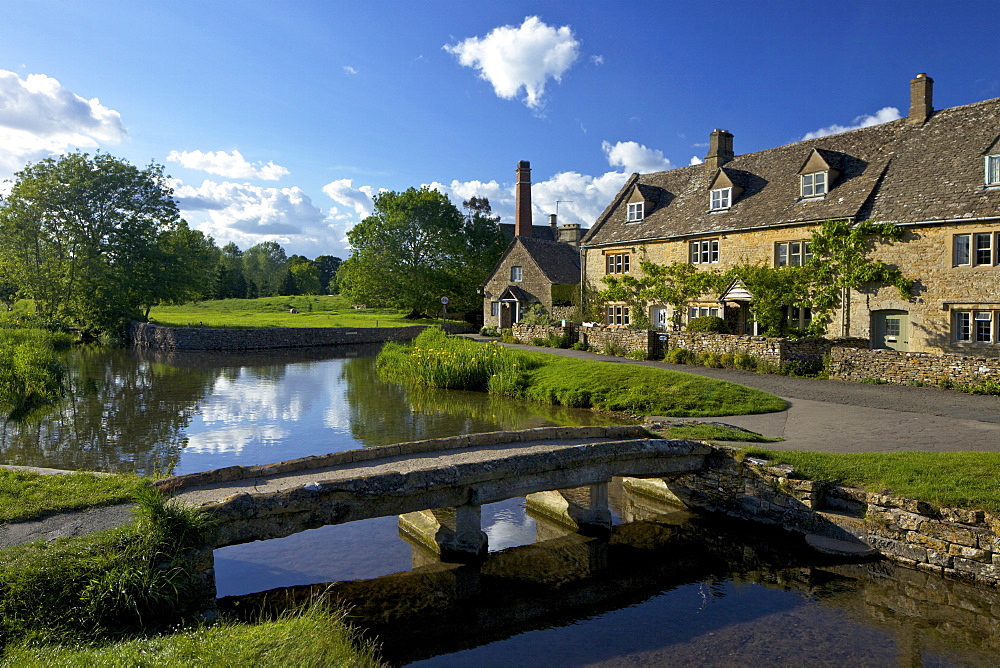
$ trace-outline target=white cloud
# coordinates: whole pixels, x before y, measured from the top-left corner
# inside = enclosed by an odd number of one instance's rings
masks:
[[[536,16],[526,17],[521,26],[504,26],[496,28],[483,38],[473,37],[454,45],[444,45],[444,49],[457,57],[461,65],[477,69],[481,77],[492,85],[497,96],[506,99],[514,99],[524,89],[524,102],[531,110],[541,107],[547,79],[559,80],[578,58],[579,44],[569,26],[557,28],[546,25]]]
[[[358,221],[371,214],[373,207],[373,198],[377,191],[371,186],[361,186],[354,189],[351,179],[340,179],[327,184],[322,188],[323,192],[340,205],[353,210]]]
[[[894,107],[884,107],[876,112],[872,115],[862,115],[855,118],[852,125],[848,126],[843,126],[835,124],[806,134],[801,140],[806,140],[841,133],[857,129],[876,125],[901,119],[902,118],[898,109]]]
[[[198,170],[228,178],[243,179],[278,180],[289,173],[288,169],[269,161],[266,165],[259,162],[254,164],[246,161],[240,151],[234,150],[231,154],[223,151],[203,152],[199,150],[179,152],[175,150],[170,152],[167,157],[168,161],[180,163],[185,168]]]
[[[343,66],[343,70],[346,74],[350,75],[354,75],[358,74],[359,70],[352,66],[347,65]]]
[[[694,165],[703,164],[704,161],[696,155],[693,155],[690,160],[689,165]]]
[[[177,181],[173,182],[174,192],[183,216],[197,228],[214,237],[220,246],[231,241],[244,248],[269,240],[279,242],[289,254],[300,253],[311,257],[320,254],[344,254],[345,223],[335,217],[336,209],[326,213],[314,205],[309,197],[299,187],[277,188],[262,187],[244,183],[206,181],[199,186],[189,186]]]
[[[634,141],[618,142],[613,145],[605,140],[602,144],[602,149],[605,153],[611,166],[622,166],[628,174],[632,172],[649,173],[673,169],[672,163],[664,157],[662,151],[648,148]]]
[[[87,100],[62,86],[58,80],[42,74],[29,74],[24,80],[12,71],[0,70],[0,178],[7,178],[26,164],[53,155],[65,153],[75,148],[97,148],[104,144],[115,144],[129,138],[119,112],[103,106],[97,98]]]
[[[604,57],[601,55],[595,55],[591,57],[590,61],[591,59],[592,64],[599,65],[605,64],[604,63]]]

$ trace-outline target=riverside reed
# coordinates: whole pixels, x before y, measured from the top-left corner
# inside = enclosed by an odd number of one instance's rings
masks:
[[[430,387],[484,391],[557,405],[650,415],[697,417],[774,412],[786,408],[783,400],[758,390],[723,381],[667,370],[561,357],[514,350],[495,344],[480,344],[464,339],[446,336],[439,328],[428,328],[409,345],[386,343],[377,359],[378,372],[387,380]]]
[[[795,467],[795,475],[799,478],[836,483],[877,493],[886,490],[892,495],[925,501],[939,506],[981,509],[1000,514],[1000,452],[959,452],[937,453],[923,452],[855,453],[844,454],[801,451],[771,451],[753,447],[745,450],[746,455],[766,459],[775,464],[789,464]]]
[[[0,410],[14,417],[28,413],[33,409],[56,400],[62,396],[63,388],[62,384],[65,368],[55,351],[68,347],[71,343],[71,336],[39,329],[0,326]]]

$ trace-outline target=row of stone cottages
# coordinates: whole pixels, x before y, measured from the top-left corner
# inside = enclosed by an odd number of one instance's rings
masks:
[[[732,133],[713,130],[704,163],[657,173],[633,174],[588,231],[576,225],[531,225],[530,165],[522,160],[517,169],[517,209],[509,247],[483,287],[485,324],[506,328],[517,322],[530,304],[539,303],[557,319],[568,316],[582,277],[588,285],[600,285],[603,275],[638,274],[641,259],[661,264],[688,262],[700,269],[727,269],[738,263],[764,263],[776,267],[801,265],[810,258],[809,236],[822,220],[891,222],[907,228],[901,241],[878,245],[873,255],[918,280],[910,300],[902,298],[894,286],[873,286],[848,294],[827,331],[829,337],[864,339],[870,349],[997,358],[1000,352],[1000,98],[934,111],[932,103],[933,79],[921,73],[910,82],[909,116],[900,120],[742,155],[734,154]],[[752,295],[738,280],[722,295],[705,295],[687,305],[681,321],[707,314],[725,318],[736,333],[756,335]],[[633,316],[627,303],[605,303],[603,329],[629,329]],[[654,327],[666,330],[674,315],[668,305],[652,303],[645,314]],[[804,326],[811,316],[808,308],[787,308],[790,325]]]

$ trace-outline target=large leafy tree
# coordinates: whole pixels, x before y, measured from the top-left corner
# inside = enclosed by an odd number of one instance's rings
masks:
[[[262,297],[277,295],[288,272],[286,251],[276,242],[272,241],[265,241],[247,249],[242,255],[244,274],[247,281],[256,287],[256,296]]]
[[[180,300],[201,294],[209,288],[214,243],[199,232],[191,230],[180,220],[177,207],[161,167],[154,164],[142,169],[107,154],[75,153],[30,164],[17,174],[11,193],[0,205],[0,267],[6,277],[20,288],[22,294],[35,300],[37,310],[44,316],[65,318],[91,332],[118,328],[128,319],[140,317],[145,309],[161,300]]]
[[[463,216],[444,194],[425,187],[420,189],[410,188],[403,192],[384,191],[375,197],[373,213],[347,233],[353,252],[338,270],[337,279],[342,293],[357,303],[408,309],[415,314],[437,312],[440,308],[439,297],[448,296],[451,301],[448,309],[455,312],[478,309],[477,289],[504,250],[503,238],[496,224],[496,219],[480,211]]]

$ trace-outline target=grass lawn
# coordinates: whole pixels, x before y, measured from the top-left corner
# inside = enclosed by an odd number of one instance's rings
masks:
[[[51,514],[133,501],[138,491],[148,486],[148,481],[137,476],[119,475],[100,476],[84,472],[54,475],[45,475],[19,470],[0,469],[0,523],[37,519]]]
[[[747,455],[767,459],[776,464],[792,464],[800,478],[837,483],[874,492],[887,491],[893,495],[928,502],[940,506],[984,509],[993,512],[1000,512],[1000,453],[984,452],[933,453],[923,452],[871,453],[840,454],[802,451],[773,451],[751,448],[746,450]]]
[[[441,319],[407,319],[404,312],[393,309],[375,308],[355,309],[345,297],[308,295],[304,296],[285,296],[243,299],[212,300],[173,306],[157,306],[150,311],[150,318],[155,324],[180,327],[199,326],[222,328],[306,327],[386,327],[439,324]],[[291,308],[297,309],[299,313],[290,313]]]

